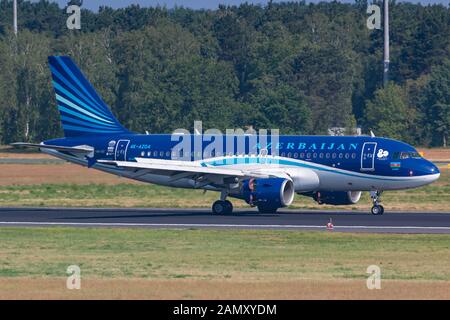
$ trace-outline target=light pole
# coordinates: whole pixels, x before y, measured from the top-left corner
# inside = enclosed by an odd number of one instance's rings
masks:
[[[17,19],[17,0],[14,0],[13,3],[13,25],[14,33],[17,37],[18,30]]]
[[[389,0],[384,0],[384,51],[383,72],[383,85],[386,86],[389,80],[389,48],[389,8],[388,4]]]

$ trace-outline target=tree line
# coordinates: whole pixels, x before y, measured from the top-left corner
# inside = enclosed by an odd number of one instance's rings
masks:
[[[360,125],[366,133],[372,130],[376,135],[400,139],[416,145],[431,146],[447,146],[450,126],[450,8],[442,5],[427,5],[390,2],[391,31],[391,67],[389,84],[383,88],[382,80],[383,30],[369,30],[366,25],[368,1],[358,0],[354,3],[324,2],[313,4],[302,2],[270,3],[264,6],[258,5],[220,6],[215,10],[194,10],[181,7],[170,9],[163,7],[142,8],[135,5],[120,9],[101,7],[98,12],[81,10],[81,30],[68,30],[66,26],[67,12],[56,4],[43,0],[37,2],[19,1],[19,33],[17,38],[12,31],[12,0],[0,0],[0,144],[16,141],[39,141],[62,135],[47,59],[47,55],[69,55],[75,60],[124,126],[136,132],[170,132],[177,128],[192,128],[194,120],[203,120],[203,128],[280,128],[282,134],[327,134],[327,129],[333,127],[353,128]]]

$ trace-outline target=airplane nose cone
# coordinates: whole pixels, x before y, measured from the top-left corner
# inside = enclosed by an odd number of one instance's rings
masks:
[[[428,162],[426,166],[425,167],[425,171],[429,177],[431,182],[433,182],[437,180],[440,176],[440,172],[437,166],[432,163],[433,162]]]
[[[433,165],[434,167],[431,169],[433,173],[438,174],[440,174],[440,171],[437,166]]]
[[[440,172],[437,166],[430,162],[429,163],[428,167],[427,165],[427,170],[429,174],[440,174]]]

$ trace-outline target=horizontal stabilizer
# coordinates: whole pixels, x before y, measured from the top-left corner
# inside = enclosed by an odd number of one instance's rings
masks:
[[[11,145],[17,147],[30,147],[44,149],[49,149],[59,151],[64,151],[74,153],[84,154],[88,154],[94,151],[94,148],[93,148],[89,146],[81,146],[71,147],[63,146],[49,145],[41,144],[25,143],[20,142],[16,143],[12,143]]]

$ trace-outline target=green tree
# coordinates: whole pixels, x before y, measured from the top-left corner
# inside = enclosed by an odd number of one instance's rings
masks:
[[[49,103],[50,82],[47,61],[47,57],[49,54],[49,39],[43,34],[39,34],[33,33],[25,29],[16,37],[9,32],[5,40],[6,46],[3,46],[3,58],[7,61],[1,69],[5,68],[4,79],[1,85],[11,87],[3,90],[10,96],[5,98],[2,102],[4,113],[4,142],[8,143],[14,141],[24,140],[25,141],[34,141],[39,140],[44,136],[40,133],[48,128],[50,119],[53,117],[43,110]],[[44,118],[44,122],[40,121]]]
[[[408,114],[408,108],[405,102],[406,98],[402,88],[399,86],[392,83],[389,83],[386,88],[383,88],[376,91],[373,99],[367,102],[365,114],[366,127],[374,132],[378,136],[399,139],[406,139],[405,131],[408,127],[410,120]]]
[[[311,120],[310,111],[306,103],[304,96],[294,88],[284,84],[272,87],[259,88],[252,97],[251,101],[253,105],[259,106],[259,118],[253,114],[254,118],[260,120],[256,123],[249,122],[257,129],[260,127],[270,129],[280,129],[283,134],[308,134],[311,130]]]
[[[0,134],[1,142],[4,143],[10,139],[10,137],[14,135],[15,128],[16,126],[14,121],[10,119],[17,113],[13,111],[17,110],[17,98],[16,94],[17,90],[17,83],[14,69],[13,50],[15,45],[13,38],[9,37],[7,38],[3,38],[0,42]]]
[[[203,120],[205,127],[279,127],[283,133],[325,133],[328,127],[354,127],[357,123],[380,134],[399,137],[416,144],[433,145],[448,144],[448,62],[443,63],[450,53],[450,8],[442,5],[426,5],[391,2],[391,80],[398,86],[381,90],[383,34],[381,30],[369,30],[365,27],[367,0],[358,0],[355,4],[334,2],[309,3],[303,2],[270,2],[265,6],[244,3],[238,6],[221,6],[216,10],[195,10],[178,7],[170,10],[162,7],[145,8],[135,5],[119,9],[103,7],[97,12],[82,9],[82,30],[68,30],[65,25],[67,15],[62,7],[47,0],[33,1],[19,0],[19,36],[16,40],[11,31],[12,0],[0,0],[0,138],[2,143],[20,140],[39,141],[62,134],[47,63],[47,54],[71,55],[124,125],[135,131],[169,132],[178,127],[191,128],[193,120]]]
[[[354,79],[356,75],[356,58],[354,52],[343,48],[339,49],[330,47],[307,46],[301,49],[301,50],[292,62],[292,72],[288,80],[300,91],[304,93],[311,112],[313,128],[313,132],[317,134],[321,133],[325,133],[328,128],[337,126],[340,127],[347,127],[352,120],[352,98]]]
[[[423,92],[423,96],[421,104],[421,109],[424,116],[425,123],[424,124],[432,135],[434,145],[440,145],[445,147],[448,145],[448,141],[450,129],[450,59],[445,59],[442,64],[432,68],[432,70],[429,81]]]

